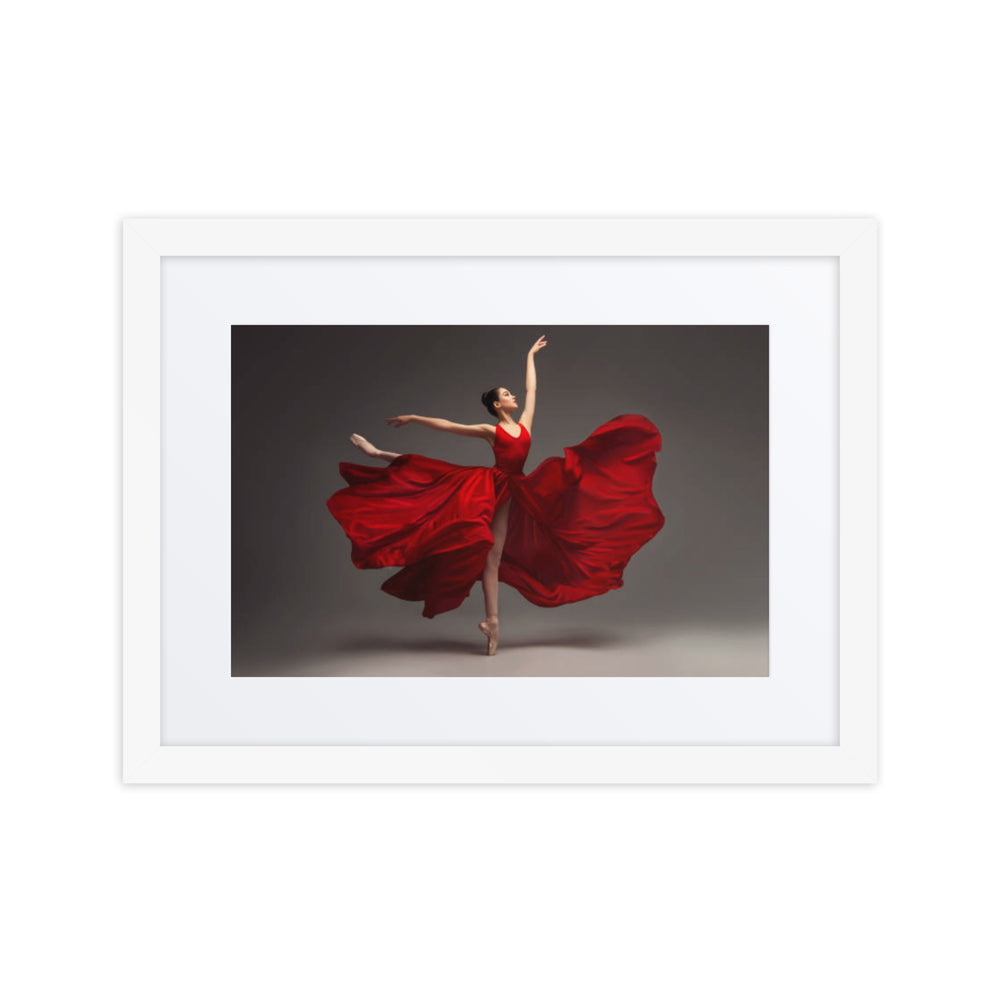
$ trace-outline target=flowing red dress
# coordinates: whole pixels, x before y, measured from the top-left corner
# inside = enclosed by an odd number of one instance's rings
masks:
[[[580,444],[564,449],[564,458],[547,458],[529,476],[522,473],[532,439],[523,425],[517,438],[498,425],[494,442],[494,467],[462,466],[416,454],[402,454],[385,467],[340,463],[340,474],[350,485],[330,496],[326,505],[352,542],[352,561],[357,568],[404,567],[382,584],[382,590],[403,600],[424,601],[423,616],[430,618],[460,606],[482,574],[494,539],[490,528],[498,507],[512,501],[498,579],[514,587],[532,604],[549,607],[579,601],[621,587],[623,570],[632,555],[661,529],[665,521],[650,488],[662,437],[646,417],[623,414],[602,425]]]

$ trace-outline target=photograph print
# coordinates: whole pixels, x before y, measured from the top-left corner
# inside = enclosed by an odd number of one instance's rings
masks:
[[[764,326],[235,326],[231,328],[232,676],[237,677],[583,677],[759,677],[768,675],[768,328]]]

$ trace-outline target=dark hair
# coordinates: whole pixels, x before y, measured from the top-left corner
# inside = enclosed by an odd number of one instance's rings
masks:
[[[500,386],[483,393],[481,397],[481,401],[491,415],[495,418],[499,419],[497,412],[492,405],[500,399]]]

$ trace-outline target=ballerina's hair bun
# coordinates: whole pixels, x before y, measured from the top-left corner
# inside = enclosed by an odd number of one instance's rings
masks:
[[[486,408],[490,415],[496,418],[497,414],[493,407],[493,403],[499,400],[499,386],[483,393],[481,397],[481,401]]]

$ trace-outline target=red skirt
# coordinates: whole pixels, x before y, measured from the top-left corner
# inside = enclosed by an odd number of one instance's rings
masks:
[[[549,607],[580,601],[623,586],[623,570],[633,554],[663,528],[664,518],[651,490],[661,435],[646,417],[625,414],[602,425],[581,444],[566,448],[562,458],[547,458],[528,476],[494,467],[461,466],[415,454],[403,454],[382,468],[341,462],[340,473],[350,485],[331,496],[326,504],[352,543],[352,561],[357,568],[403,567],[381,585],[385,592],[405,600],[424,602],[423,615],[429,618],[460,606],[481,576],[494,541],[491,527],[497,508],[510,499],[509,519],[498,579],[515,588],[532,604]]]

